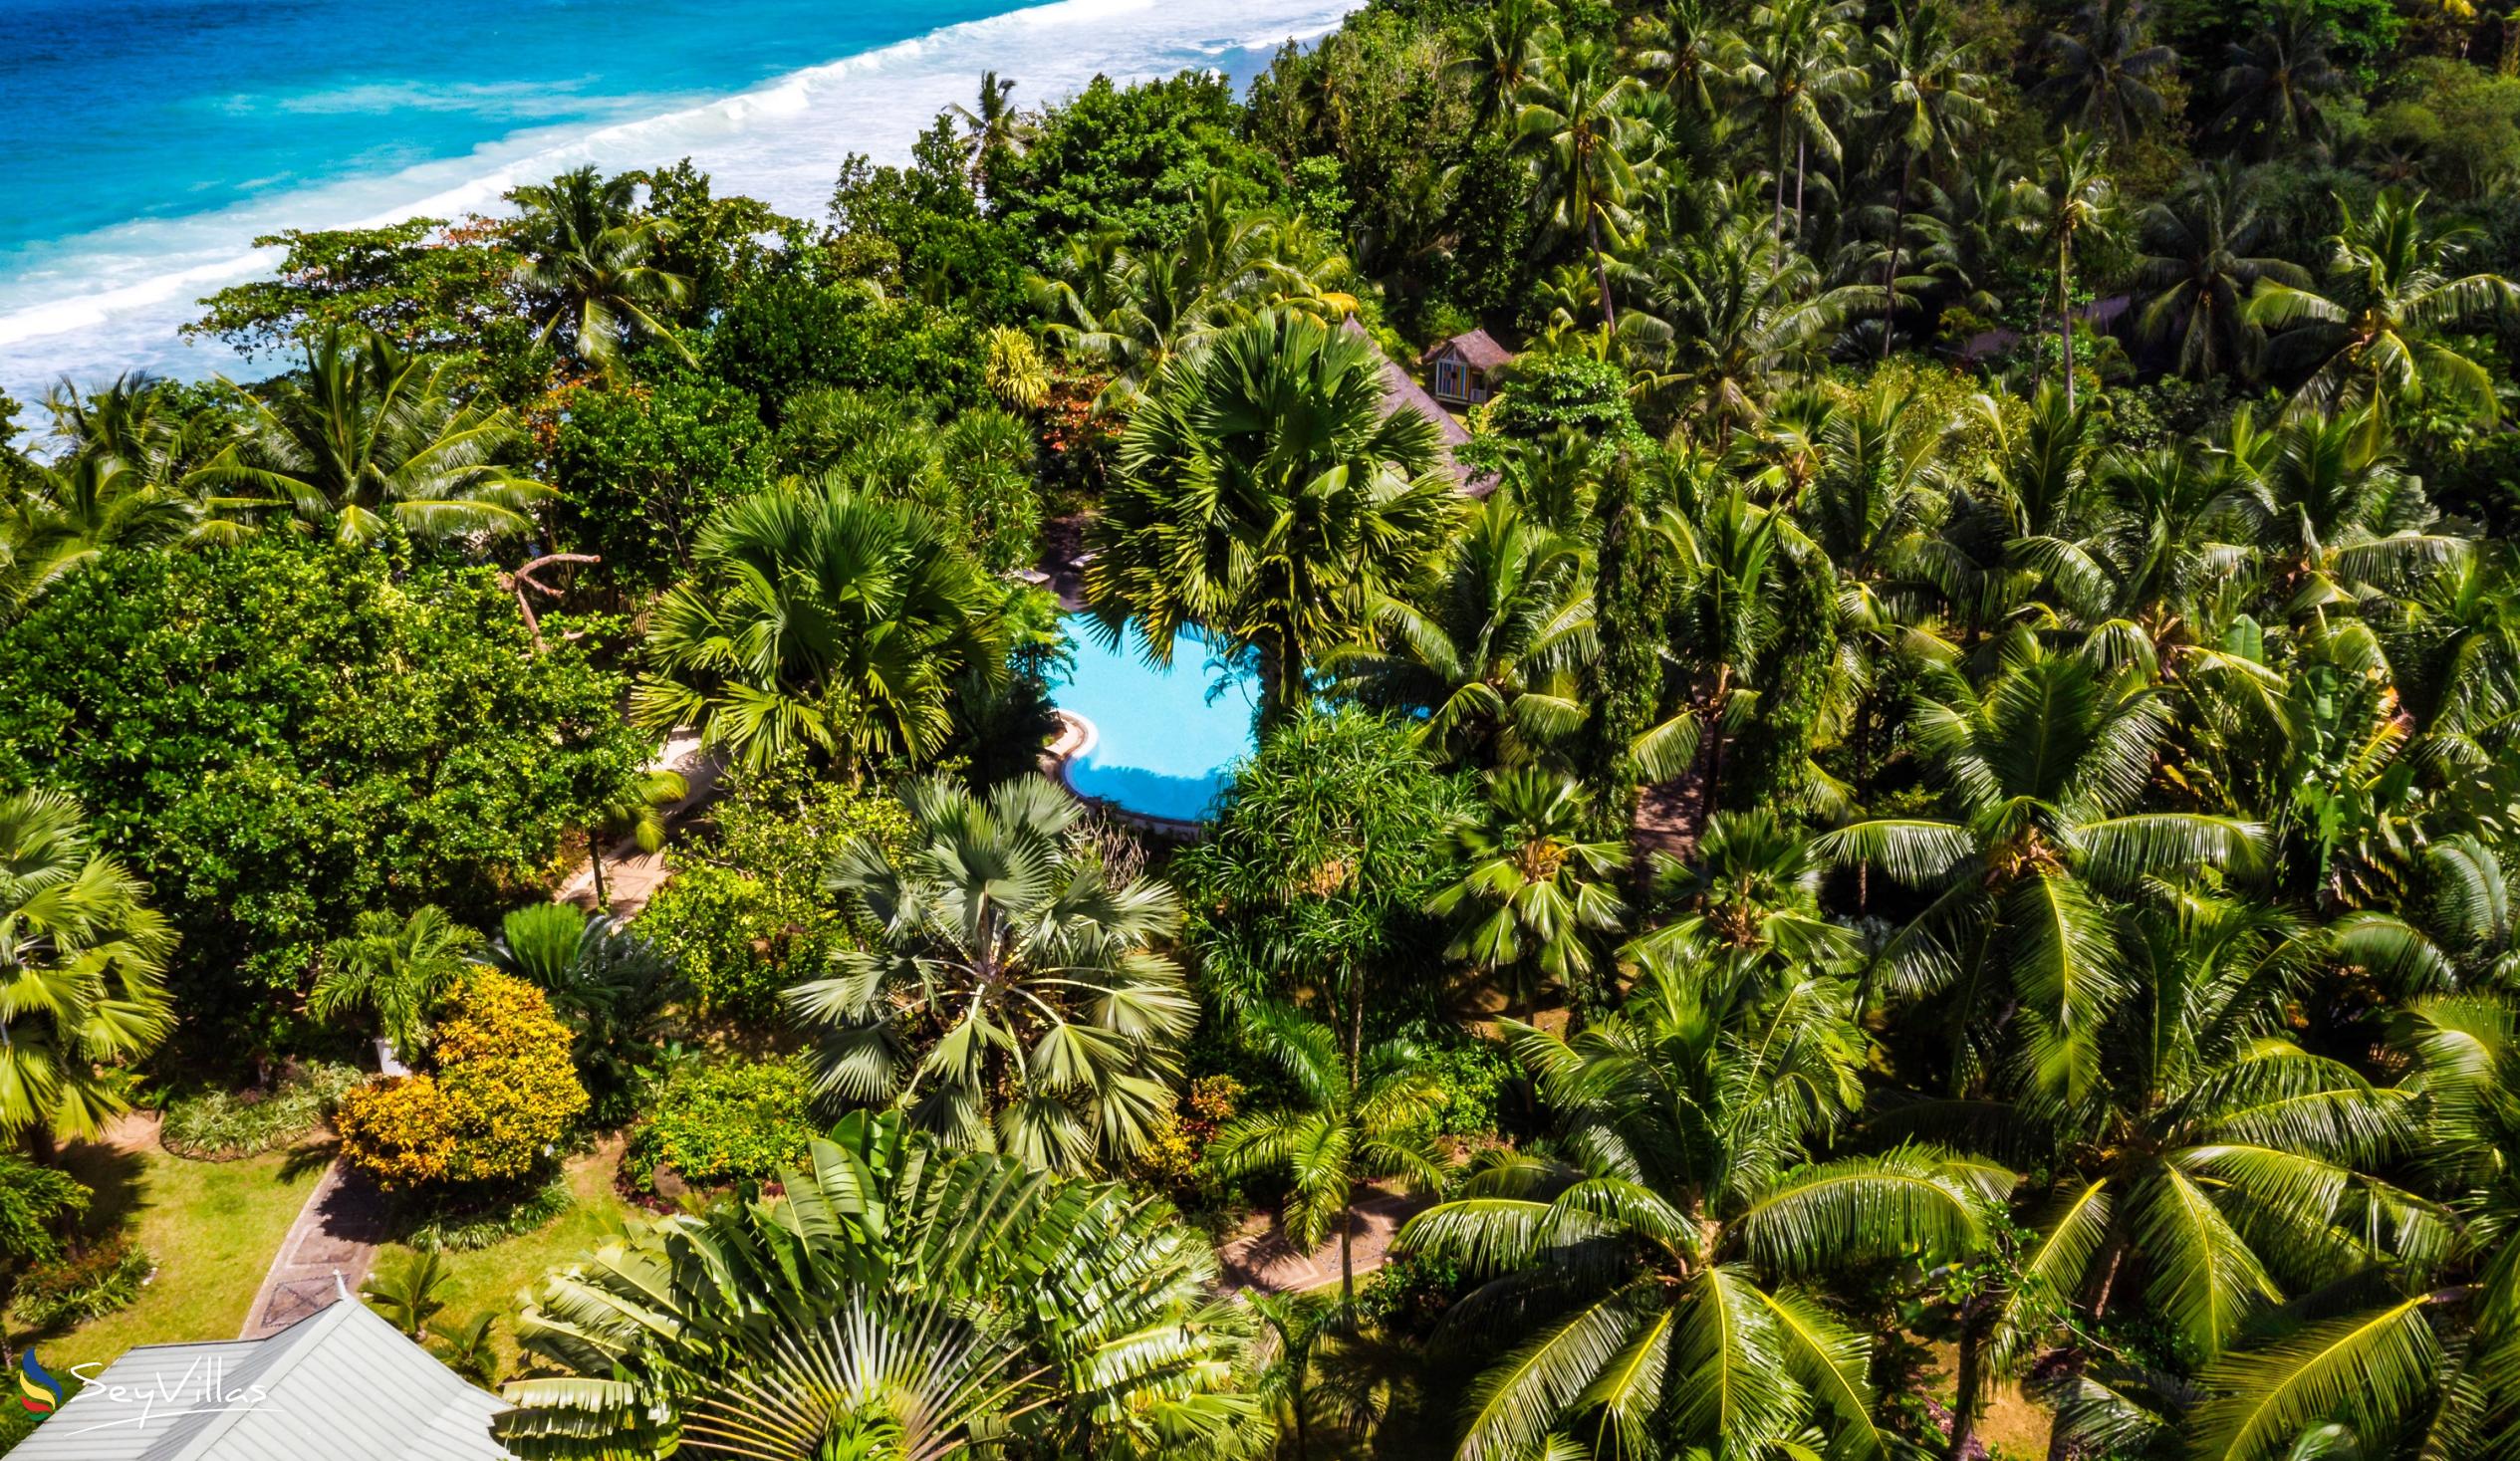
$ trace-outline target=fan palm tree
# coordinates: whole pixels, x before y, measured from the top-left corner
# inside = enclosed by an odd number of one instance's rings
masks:
[[[494,406],[457,401],[449,364],[404,355],[390,340],[369,331],[329,329],[306,344],[304,369],[254,392],[226,381],[246,421],[246,433],[196,472],[192,480],[234,494],[240,507],[290,514],[306,529],[329,529],[342,543],[372,543],[393,525],[417,536],[507,535],[532,531],[529,509],[552,496],[550,490],[501,462],[523,439],[510,414]]]
[[[2323,143],[2328,129],[2322,100],[2342,90],[2348,78],[2329,59],[2335,24],[2308,0],[2276,0],[2253,37],[2233,44],[2219,87],[2226,102],[2216,123],[2221,131],[2261,158],[2275,158],[2301,146]]]
[[[2021,184],[2019,226],[2039,236],[2054,258],[2058,323],[2067,409],[2075,406],[2076,361],[2073,329],[2072,274],[2076,244],[2096,241],[2112,229],[2116,221],[2115,183],[2106,170],[2106,144],[2092,132],[2077,132],[2069,134],[2048,151],[2040,181]]]
[[[91,1136],[127,1105],[113,1072],[150,1054],[173,1029],[173,1006],[161,978],[176,935],[146,901],[148,889],[116,858],[97,849],[81,808],[71,798],[37,789],[0,793],[0,1139],[30,1141],[39,1160],[48,1160],[58,1137]]]
[[[649,668],[632,690],[632,719],[653,732],[692,725],[709,747],[727,749],[744,766],[760,767],[795,749],[829,757],[856,775],[874,757],[933,757],[953,731],[956,681],[969,674],[993,683],[1005,673],[997,591],[952,537],[920,507],[877,498],[832,481],[821,488],[780,487],[736,501],[714,514],[700,535],[693,578],[668,590],[652,611],[647,640]]]
[[[1415,600],[1387,598],[1381,607],[1376,640],[1342,647],[1324,661],[1338,690],[1372,704],[1425,709],[1419,733],[1429,751],[1445,762],[1479,765],[1522,762],[1565,740],[1586,717],[1572,674],[1595,649],[1594,602],[1587,557],[1578,543],[1528,518],[1510,488],[1499,487],[1477,510],[1457,543],[1443,583]]]
[[[680,307],[691,295],[690,279],[657,267],[652,261],[673,230],[668,220],[640,213],[635,204],[638,175],[625,172],[606,179],[591,164],[556,177],[548,183],[519,186],[509,196],[521,209],[513,244],[525,258],[517,270],[518,284],[541,301],[545,315],[537,343],[560,338],[583,363],[609,372],[625,347],[641,338],[656,340],[687,362],[692,357],[657,313]]]
[[[2139,266],[2141,282],[2156,291],[2142,303],[2137,324],[2147,341],[2174,346],[2178,372],[2199,380],[2230,372],[2254,373],[2263,345],[2264,331],[2248,318],[2248,294],[2261,278],[2297,287],[2309,283],[2308,273],[2286,259],[2256,254],[2264,231],[2251,178],[2226,164],[2201,171],[2174,199],[2150,205],[2143,216],[2142,239],[2146,251]]]
[[[1200,357],[1173,362],[1121,443],[1121,473],[1090,533],[1096,554],[1086,571],[1087,596],[1115,637],[1132,622],[1149,659],[1166,664],[1178,631],[1192,625],[1259,653],[1263,724],[1280,723],[1309,698],[1307,673],[1320,655],[1366,631],[1378,606],[1400,595],[1434,564],[1449,541],[1457,510],[1453,479],[1438,467],[1435,428],[1416,411],[1384,411],[1381,362],[1369,342],[1299,313],[1273,312],[1218,335]]]
[[[2469,248],[2470,229],[2436,227],[2421,216],[2424,195],[2387,191],[2362,215],[2340,198],[2342,222],[2332,244],[2327,294],[2269,279],[2259,282],[2246,311],[2251,323],[2280,330],[2272,348],[2276,364],[2309,368],[2292,401],[2294,413],[2331,413],[2355,406],[2373,407],[2366,426],[2375,444],[2385,437],[2389,409],[2437,397],[2483,423],[2498,418],[2492,372],[2449,337],[2507,317],[2520,302],[2520,287],[2489,271],[2453,276],[2452,269]]]
[[[1167,1206],[1124,1187],[1036,1172],[1007,1157],[943,1149],[895,1117],[856,1114],[813,1143],[773,1198],[636,1222],[626,1235],[545,1278],[516,1328],[541,1376],[512,1382],[499,1439],[521,1458],[608,1457],[673,1450],[775,1457],[943,1456],[984,1441],[1024,1456],[1206,1455],[1229,1461],[1259,1453],[1271,1437],[1246,1382],[1249,1327],[1236,1308],[1208,1295],[1219,1269],[1211,1246]]]
[[[2244,869],[2255,861],[2264,829],[2239,820],[2198,814],[2133,811],[2149,777],[2168,713],[2156,690],[2100,672],[2087,658],[2050,651],[2025,631],[2005,641],[1998,670],[1982,689],[1953,680],[1953,698],[1921,704],[1912,729],[1916,747],[1937,771],[1956,816],[1865,820],[1822,837],[1816,850],[1834,861],[1873,864],[1931,895],[1928,904],[1880,949],[1877,964],[1901,994],[1947,991],[1962,1034],[1960,1080],[2020,1049],[2038,1090],[2069,1100],[2085,1097],[2099,1080],[2103,1030],[2132,987],[2110,899],[2144,879],[2210,867]]]
[[[1618,928],[1624,909],[1611,878],[1629,859],[1625,840],[1593,840],[1591,800],[1576,781],[1535,767],[1489,774],[1483,815],[1455,829],[1456,851],[1466,869],[1457,882],[1434,896],[1429,911],[1459,920],[1459,930],[1447,953],[1491,973],[1511,973],[1522,1007],[1534,1008],[1542,980],[1555,980],[1580,1002],[1598,995],[1590,982],[1598,959],[1593,940]]]
[[[1570,1039],[1506,1021],[1508,1043],[1564,1125],[1557,1144],[1496,1159],[1470,1177],[1460,1195],[1408,1221],[1394,1251],[1451,1263],[1486,1282],[1446,1320],[1459,1332],[1494,1324],[1522,1339],[1472,1386],[1463,1461],[1522,1456],[1552,1430],[1590,1429],[1597,1453],[1651,1454],[1692,1447],[1750,1456],[1792,1441],[1815,1452],[1880,1458],[1895,1445],[1878,1420],[1865,1337],[1826,1307],[1814,1284],[1834,1269],[1889,1256],[1929,1262],[1972,1252],[1987,1240],[1987,1203],[2012,1185],[2012,1175],[1915,1146],[1865,1156],[1815,1156],[1858,1105],[1868,1046],[1844,983],[1806,968],[1772,980],[1729,961],[1688,958],[1646,957],[1627,1007]],[[1835,1437],[1804,1439],[1821,1422]]]
[[[1197,1009],[1172,958],[1156,950],[1180,917],[1175,893],[1157,878],[1119,881],[1071,839],[1084,808],[1054,783],[1032,776],[1002,783],[984,799],[942,777],[915,782],[901,792],[913,826],[907,851],[897,855],[863,838],[844,852],[829,877],[829,890],[868,913],[882,929],[881,947],[836,955],[833,975],[792,987],[787,1000],[802,1022],[821,1035],[814,1068],[822,1091],[852,1103],[894,1101],[920,1125],[959,1144],[1005,1151],[1030,1166],[1074,1171],[1138,1150],[1167,1101]]]
[[[1862,90],[1866,73],[1851,57],[1860,37],[1854,25],[1859,9],[1849,0],[1768,0],[1750,13],[1747,55],[1735,74],[1751,108],[1763,118],[1773,137],[1772,251],[1781,252],[1784,233],[1786,158],[1789,137],[1794,141],[1798,160],[1814,147],[1834,160],[1843,148],[1827,115],[1832,107]],[[1802,226],[1802,164],[1797,160],[1794,210],[1798,235]]]
[[[1229,1177],[1282,1172],[1293,1181],[1281,1218],[1285,1232],[1307,1254],[1320,1246],[1335,1225],[1339,1238],[1343,1305],[1353,1314],[1355,1298],[1351,1208],[1357,1187],[1369,1179],[1398,1179],[1408,1192],[1430,1192],[1442,1186],[1443,1164],[1433,1145],[1433,1117],[1446,1098],[1441,1083],[1422,1065],[1422,1052],[1406,1042],[1382,1042],[1350,1057],[1336,1030],[1287,1006],[1263,1001],[1244,1012],[1245,1038],[1287,1073],[1303,1105],[1238,1118],[1218,1133],[1208,1150],[1219,1171]]]
[[[1555,227],[1583,237],[1594,267],[1604,328],[1617,330],[1604,235],[1617,241],[1634,223],[1629,208],[1651,169],[1655,139],[1637,112],[1642,85],[1619,68],[1615,51],[1603,44],[1578,40],[1541,53],[1515,95],[1517,134],[1534,155],[1537,181]]]
[[[2158,90],[2147,79],[2177,61],[2174,49],[2149,43],[2145,0],[2088,0],[2076,14],[2071,30],[2050,34],[2045,46],[2055,70],[2034,92],[2050,100],[2056,124],[2099,133],[2114,141],[2129,141],[2162,118],[2166,107]]]
[[[414,1057],[428,1045],[428,1014],[432,1007],[486,953],[487,943],[476,930],[456,922],[440,907],[425,904],[404,918],[385,911],[367,911],[356,918],[353,933],[326,944],[308,1010],[322,1020],[363,1007],[375,1016],[378,1033],[398,1060]]]
[[[1881,353],[1888,360],[1893,336],[1887,323],[1896,304],[1901,253],[1916,167],[1921,160],[1929,169],[1957,156],[1960,144],[1994,116],[1985,99],[1986,78],[1969,68],[1969,46],[1951,38],[1945,13],[1929,0],[1912,10],[1900,9],[1892,23],[1876,30],[1872,62],[1876,105],[1890,128],[1884,143],[1898,154],[1899,169],[1882,281],[1885,327]]]

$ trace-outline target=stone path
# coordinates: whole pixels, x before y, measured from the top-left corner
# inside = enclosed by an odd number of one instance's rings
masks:
[[[383,1197],[369,1180],[337,1160],[330,1165],[290,1229],[250,1309],[240,1339],[258,1339],[285,1328],[358,1291],[370,1275],[385,1233]]]
[[[254,1339],[280,1330],[358,1291],[373,1271],[385,1231],[385,1201],[372,1182],[335,1160],[292,1224],[250,1310],[241,1338]],[[636,912],[671,874],[662,853],[643,853],[628,841],[610,849],[603,866],[614,913],[625,916]],[[695,734],[670,737],[651,769],[668,768],[683,772],[689,784],[686,796],[665,813],[669,827],[693,817],[715,799],[719,768],[713,758],[703,757]],[[553,900],[596,908],[593,861],[564,881]]]
[[[1342,1275],[1338,1236],[1308,1254],[1296,1248],[1271,1217],[1264,1215],[1247,1222],[1239,1234],[1218,1248],[1227,1293],[1254,1289],[1271,1293],[1302,1292],[1340,1283]],[[1384,1265],[1391,1238],[1404,1220],[1430,1204],[1424,1199],[1377,1191],[1353,1204],[1349,1214],[1354,1273],[1361,1279]]]
[[[672,874],[664,852],[641,852],[632,842],[623,841],[604,851],[604,879],[612,913],[623,918],[635,914]],[[688,782],[686,796],[664,812],[669,830],[693,819],[715,800],[721,768],[715,758],[702,754],[697,734],[678,734],[668,740],[651,768],[681,771]],[[556,892],[553,900],[571,903],[591,912],[598,908],[593,861],[573,871]]]

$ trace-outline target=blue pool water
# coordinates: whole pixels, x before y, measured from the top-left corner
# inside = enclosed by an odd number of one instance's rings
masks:
[[[1098,735],[1090,749],[1067,764],[1069,783],[1079,793],[1142,815],[1180,821],[1200,821],[1228,779],[1232,764],[1252,749],[1257,690],[1248,667],[1220,660],[1197,635],[1185,631],[1176,637],[1170,668],[1151,667],[1141,658],[1134,629],[1117,647],[1107,646],[1089,614],[1072,614],[1066,623],[1074,651],[1074,669],[1052,692],[1057,706],[1092,723]]]
[[[277,252],[252,246],[257,235],[500,209],[505,190],[590,161],[609,170],[694,158],[727,191],[745,191],[797,216],[820,217],[847,152],[897,162],[941,106],[970,102],[984,68],[1017,80],[1016,103],[1032,107],[1077,91],[1100,71],[1122,81],[1197,67],[1250,76],[1284,40],[1321,35],[1354,0],[0,0],[0,389],[30,400],[64,372],[91,383],[132,365],[186,377],[247,368],[216,342],[186,347],[173,333],[206,294],[269,269]]]

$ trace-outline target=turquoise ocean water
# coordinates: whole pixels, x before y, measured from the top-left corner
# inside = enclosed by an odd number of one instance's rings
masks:
[[[1199,66],[1250,75],[1284,39],[1319,36],[1350,6],[1343,0],[0,0],[0,389],[28,399],[63,374],[90,383],[130,367],[189,377],[242,366],[219,347],[185,347],[173,334],[199,297],[270,267],[251,239],[286,227],[334,227],[495,208],[505,189],[591,160],[610,168],[695,158],[729,190],[749,191],[790,212],[819,217],[845,152],[895,161],[939,106],[968,100],[986,67],[1017,79],[1020,104],[1068,95],[1100,72],[1125,80]]]

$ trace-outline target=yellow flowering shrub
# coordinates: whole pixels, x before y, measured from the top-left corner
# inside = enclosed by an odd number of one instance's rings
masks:
[[[571,1032],[552,1014],[545,994],[524,982],[486,969],[468,975],[453,993],[437,1026],[430,1073],[383,1079],[347,1095],[337,1119],[345,1155],[390,1189],[446,1183],[479,1183],[519,1179],[533,1171],[588,1107],[588,1097],[571,1061]]]

